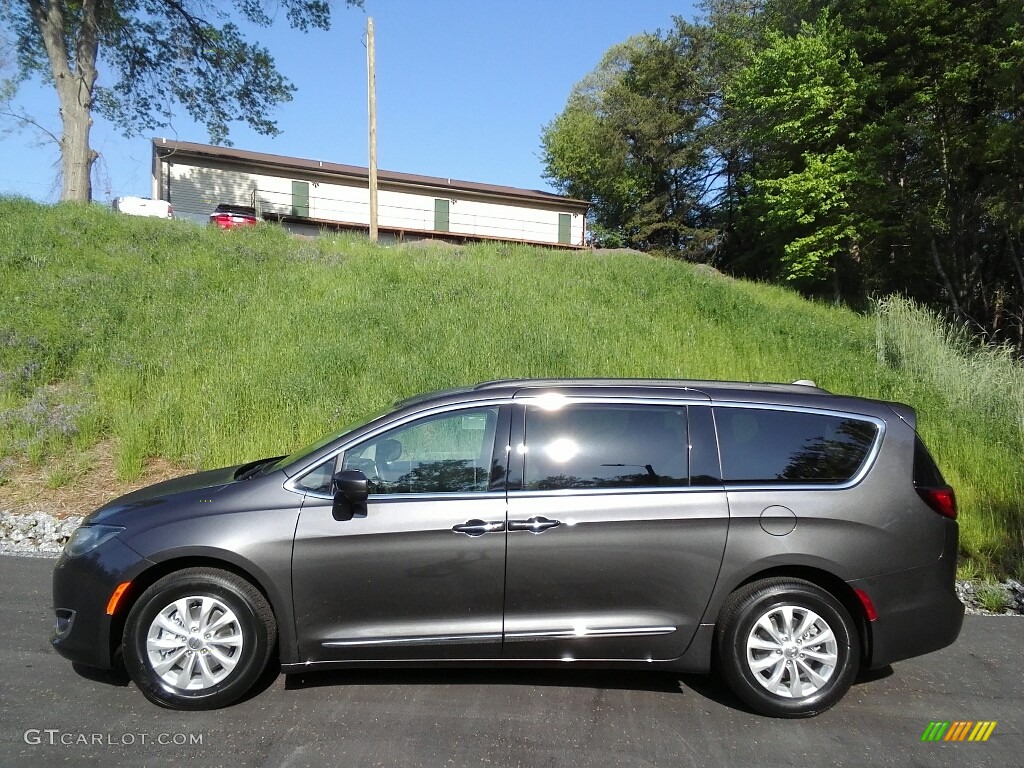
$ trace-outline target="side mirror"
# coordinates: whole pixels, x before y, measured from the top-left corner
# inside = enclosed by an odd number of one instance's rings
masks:
[[[333,515],[336,520],[343,521],[351,520],[357,512],[366,515],[366,503],[368,496],[368,478],[361,470],[341,470],[332,476],[332,488],[334,497],[333,508]]]

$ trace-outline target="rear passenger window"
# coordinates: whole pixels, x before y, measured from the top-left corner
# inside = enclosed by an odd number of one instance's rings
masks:
[[[878,429],[875,424],[863,420],[811,413],[747,408],[718,408],[714,409],[718,430],[724,479],[726,483],[753,484],[806,483],[837,484],[851,480],[861,467],[876,437]]]
[[[572,488],[604,488],[682,486],[688,485],[686,413],[685,408],[653,406],[580,404],[567,406],[553,412],[533,407],[527,409],[526,426],[525,489],[546,490]]]

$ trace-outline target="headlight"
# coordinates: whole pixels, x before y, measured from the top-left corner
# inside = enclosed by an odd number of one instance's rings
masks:
[[[69,539],[64,548],[64,552],[67,557],[75,557],[89,552],[116,535],[124,529],[123,527],[100,525],[83,525],[76,529]]]

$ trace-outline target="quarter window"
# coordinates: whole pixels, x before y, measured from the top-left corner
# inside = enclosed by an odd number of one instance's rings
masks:
[[[422,419],[389,431],[346,452],[342,469],[362,470],[370,480],[370,494],[444,493],[486,491],[490,483],[492,451],[499,409],[495,407],[455,411]],[[504,466],[493,469],[504,480]]]
[[[579,404],[567,406],[553,412],[532,406],[527,410],[526,425],[525,488],[529,490],[547,490],[571,488],[675,487],[688,485],[686,414],[685,408],[632,405]]]
[[[336,461],[336,459],[332,457],[304,475],[295,483],[296,487],[301,489],[309,493],[324,494],[331,494],[332,490],[332,483]]]
[[[719,408],[714,409],[718,430],[724,479],[728,483],[755,484],[806,483],[836,484],[846,482],[855,476],[863,464],[878,433],[878,427],[869,421],[814,413],[745,408]]]

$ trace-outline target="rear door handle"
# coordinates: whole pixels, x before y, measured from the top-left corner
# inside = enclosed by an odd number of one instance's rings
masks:
[[[504,521],[494,522],[488,522],[478,519],[472,519],[462,524],[458,524],[452,527],[452,531],[466,534],[470,536],[479,536],[491,532],[496,532],[504,530],[505,526]]]
[[[548,519],[542,516],[532,517],[526,520],[509,520],[508,527],[508,531],[529,531],[535,534],[541,533],[547,530],[561,525],[561,521]]]

